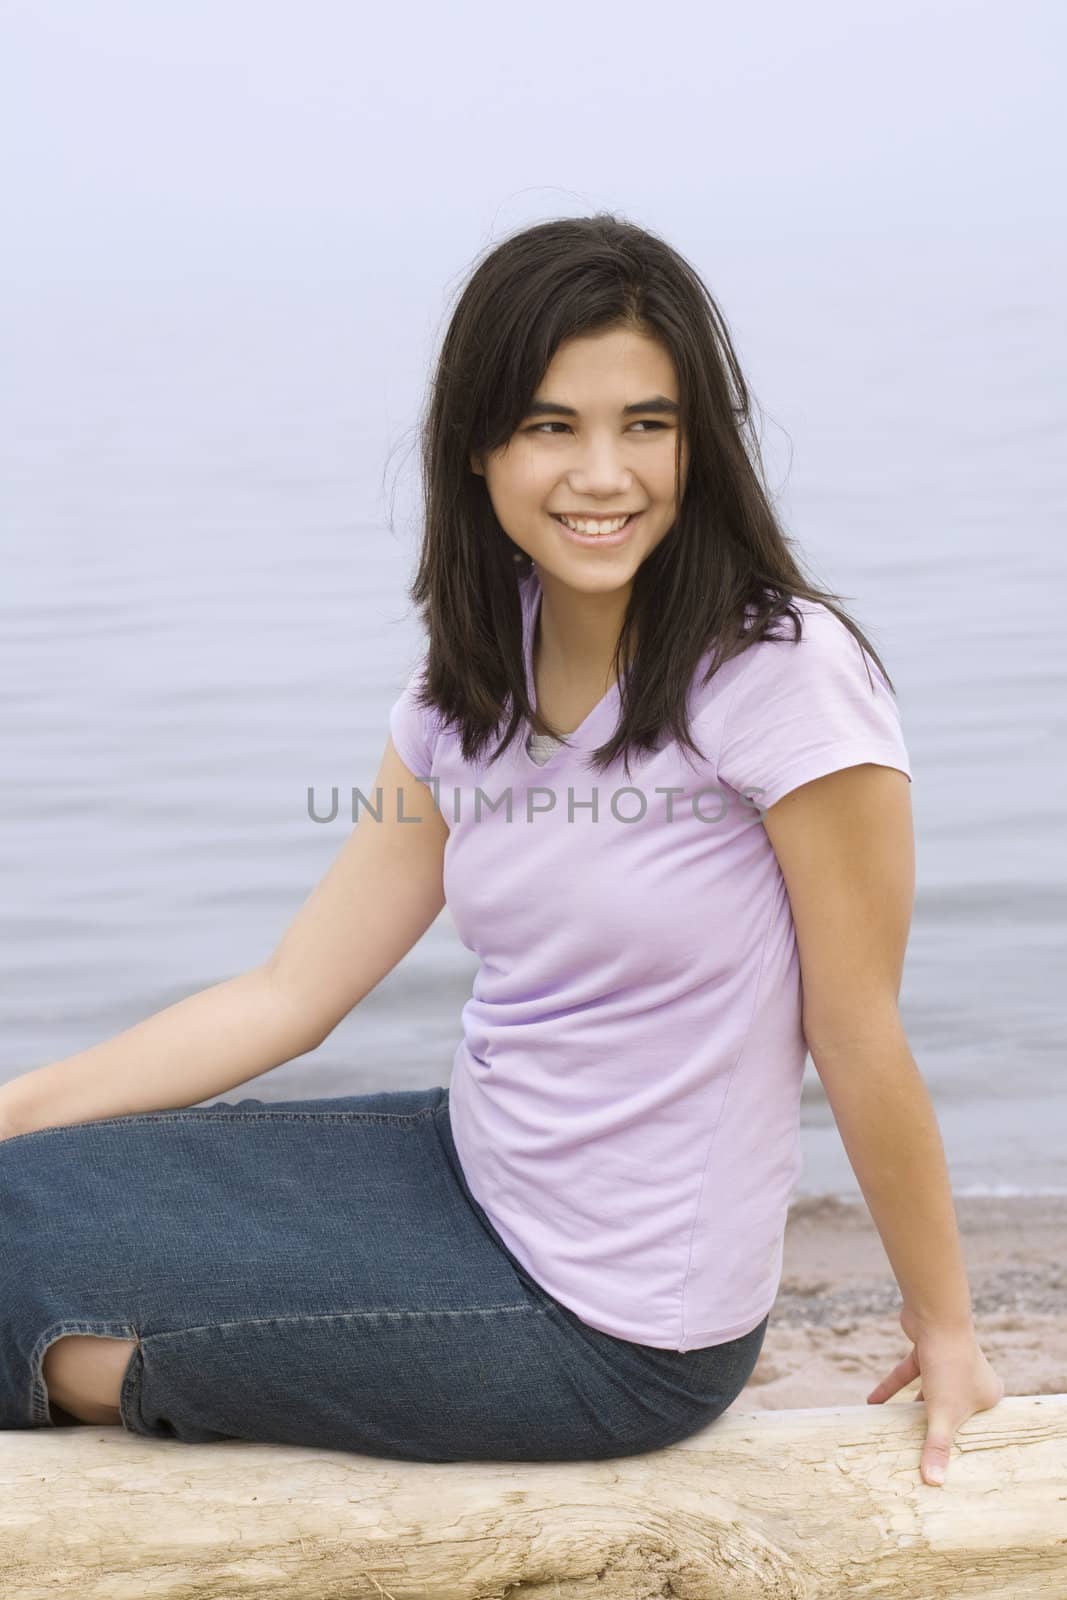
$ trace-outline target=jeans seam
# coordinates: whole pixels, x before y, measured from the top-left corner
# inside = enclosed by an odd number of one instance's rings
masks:
[[[345,1122],[359,1121],[401,1125],[435,1116],[436,1109],[428,1108],[412,1113],[344,1112],[292,1112],[288,1111],[262,1112],[211,1112],[211,1124],[238,1121],[271,1121],[284,1120]],[[199,1110],[188,1111],[140,1113],[44,1128],[9,1137],[5,1142],[12,1143],[17,1139],[38,1138],[63,1132],[75,1127],[103,1127],[146,1123],[202,1122]],[[211,1111],[211,1107],[202,1107],[204,1113]]]
[[[231,1328],[245,1329],[260,1326],[330,1322],[341,1320],[422,1318],[429,1317],[464,1317],[494,1315],[505,1313],[530,1313],[541,1316],[546,1314],[544,1309],[524,1303],[466,1308],[417,1309],[396,1311],[378,1310],[343,1311],[328,1313],[313,1313],[253,1318],[243,1318],[192,1325],[157,1333],[142,1333],[141,1339],[147,1344],[202,1331],[213,1332]]]

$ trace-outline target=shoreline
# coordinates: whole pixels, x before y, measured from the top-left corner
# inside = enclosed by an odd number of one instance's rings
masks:
[[[863,1198],[803,1194],[791,1204],[786,1230],[781,1283],[756,1369],[730,1408],[737,1411],[866,1404],[866,1395],[912,1348],[899,1326],[900,1293],[879,1236]],[[975,1331],[981,1348],[1004,1383],[1006,1395],[1067,1393],[1067,1194],[953,1194],[974,1309]],[[918,1379],[885,1403],[911,1402],[920,1386]]]

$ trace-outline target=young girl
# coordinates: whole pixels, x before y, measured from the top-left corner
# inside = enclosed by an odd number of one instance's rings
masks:
[[[914,886],[908,760],[890,678],[858,627],[800,572],[770,504],[751,437],[749,396],[721,314],[692,267],[658,237],[608,215],[534,225],[490,251],[463,289],[438,359],[424,431],[425,532],[412,594],[426,622],[427,649],[398,700],[368,811],[265,965],[193,996],[106,1043],[17,1079],[0,1091],[0,1428],[106,1419],[144,1436],[275,1441],[428,1461],[590,1459],[640,1453],[684,1439],[724,1412],[752,1374],[778,1288],[788,1204],[799,1170],[799,1091],[809,1049],[900,1285],[911,1353],[867,1398],[882,1401],[921,1373],[927,1402],[926,1482],[946,1463],[954,1429],[1004,1392],[978,1345],[938,1129],[896,1010]],[[196,1104],[317,1047],[419,940],[447,900],[460,938],[480,959],[448,1087],[309,1101]]]

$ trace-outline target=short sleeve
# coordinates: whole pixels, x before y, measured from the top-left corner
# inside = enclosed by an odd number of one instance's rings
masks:
[[[416,778],[424,781],[430,777],[437,732],[437,722],[433,712],[418,704],[417,695],[425,669],[425,662],[421,661],[411,675],[405,688],[390,710],[389,726],[394,746],[405,764]]]
[[[867,762],[888,766],[912,776],[896,701],[880,670],[841,621],[826,606],[801,607],[802,636],[795,645],[789,618],[775,626],[787,633],[784,640],[761,640],[738,658],[738,675],[727,702],[718,762],[718,774],[734,789],[745,792],[765,811],[794,788],[831,772]]]

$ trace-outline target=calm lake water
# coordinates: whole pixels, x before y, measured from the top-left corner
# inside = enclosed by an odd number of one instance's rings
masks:
[[[172,1002],[264,959],[348,835],[351,820],[310,821],[308,787],[327,812],[331,787],[370,789],[387,733],[387,714],[421,645],[403,590],[414,560],[414,425],[430,340],[368,347],[368,308],[340,294],[281,288],[233,295],[163,286],[156,294],[58,291],[12,316],[4,347],[17,378],[3,404],[0,719],[7,779],[0,793],[0,1081],[109,1037]],[[794,264],[782,303],[772,265],[732,260],[719,291],[765,413],[765,460],[788,530],[817,579],[838,592],[890,667],[913,765],[919,887],[901,1000],[912,1048],[933,1094],[958,1192],[1067,1190],[1065,728],[1067,718],[1064,319],[1049,246],[1041,256],[911,253],[906,272],[872,244],[859,276],[838,246],[831,282],[817,253]],[[231,1093],[279,1100],[446,1083],[476,965],[444,912],[417,947],[318,1050]],[[859,1192],[810,1061],[804,1101],[804,1192]],[[425,324],[438,305],[424,284],[407,308]]]

